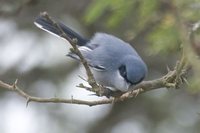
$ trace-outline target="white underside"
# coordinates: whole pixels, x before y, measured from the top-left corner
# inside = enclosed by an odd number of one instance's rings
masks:
[[[96,71],[95,69],[91,68],[91,70],[97,83],[106,87],[113,91],[120,91],[124,92],[128,91],[129,86],[131,85],[125,81],[123,77],[122,77],[118,71],[114,73],[109,73],[105,71]],[[85,68],[81,65],[80,64],[80,69],[82,77],[86,77],[84,78],[87,79],[87,74],[86,76]]]

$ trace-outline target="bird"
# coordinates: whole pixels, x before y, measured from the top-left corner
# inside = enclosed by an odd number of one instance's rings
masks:
[[[103,86],[109,88],[110,91],[114,91],[127,92],[130,88],[130,87],[138,84],[143,81],[146,76],[148,71],[146,63],[142,59],[134,48],[128,43],[113,35],[105,33],[100,32],[96,32],[90,39],[85,38],[78,33],[74,31],[67,26],[60,22],[57,22],[57,24],[67,36],[71,39],[76,38],[79,51],[80,51],[84,58],[87,62],[93,74],[95,80],[98,84]],[[64,38],[60,34],[60,32],[55,26],[54,24],[41,15],[36,17],[34,24],[39,28],[61,38]],[[66,55],[80,62],[79,58],[75,52],[70,52]]]

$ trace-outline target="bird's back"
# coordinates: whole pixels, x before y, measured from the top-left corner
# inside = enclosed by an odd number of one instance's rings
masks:
[[[112,68],[119,67],[118,65],[120,61],[124,56],[128,55],[132,55],[137,57],[140,58],[139,56],[133,47],[127,43],[120,39],[114,36],[108,34],[102,33],[96,33],[92,39],[87,43],[89,44],[85,45],[92,49],[92,50],[88,55],[86,58],[88,57],[94,65],[99,65],[103,66],[108,69]],[[107,54],[104,54],[105,53]]]

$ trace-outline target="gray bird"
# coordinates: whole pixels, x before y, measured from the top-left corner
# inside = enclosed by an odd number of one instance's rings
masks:
[[[60,27],[71,39],[75,38],[78,40],[77,45],[79,46],[78,48],[84,57],[87,61],[90,67],[95,79],[97,83],[106,87],[113,91],[120,91],[124,92],[128,91],[130,86],[135,85],[139,83],[144,79],[147,74],[147,66],[141,58],[136,51],[131,45],[116,37],[105,33],[97,33],[90,39],[86,39],[81,36],[63,24],[61,23],[57,23]],[[48,20],[41,16],[38,16],[35,20],[34,24],[38,27],[48,32],[57,36],[61,37],[59,32],[52,23]],[[71,52],[67,55],[79,61],[79,57],[75,53]]]

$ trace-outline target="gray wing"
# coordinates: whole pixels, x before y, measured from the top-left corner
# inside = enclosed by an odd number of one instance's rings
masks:
[[[114,36],[103,33],[96,33],[92,39],[84,46],[79,47],[79,49],[87,61],[88,61],[89,65],[97,70],[102,71],[116,69],[114,68],[119,67],[120,63],[120,59],[124,58],[122,57],[129,54],[134,55],[139,57],[139,56],[135,50],[129,44]],[[76,59],[79,60],[78,56],[77,55],[73,53],[72,53],[67,54],[71,57]]]

